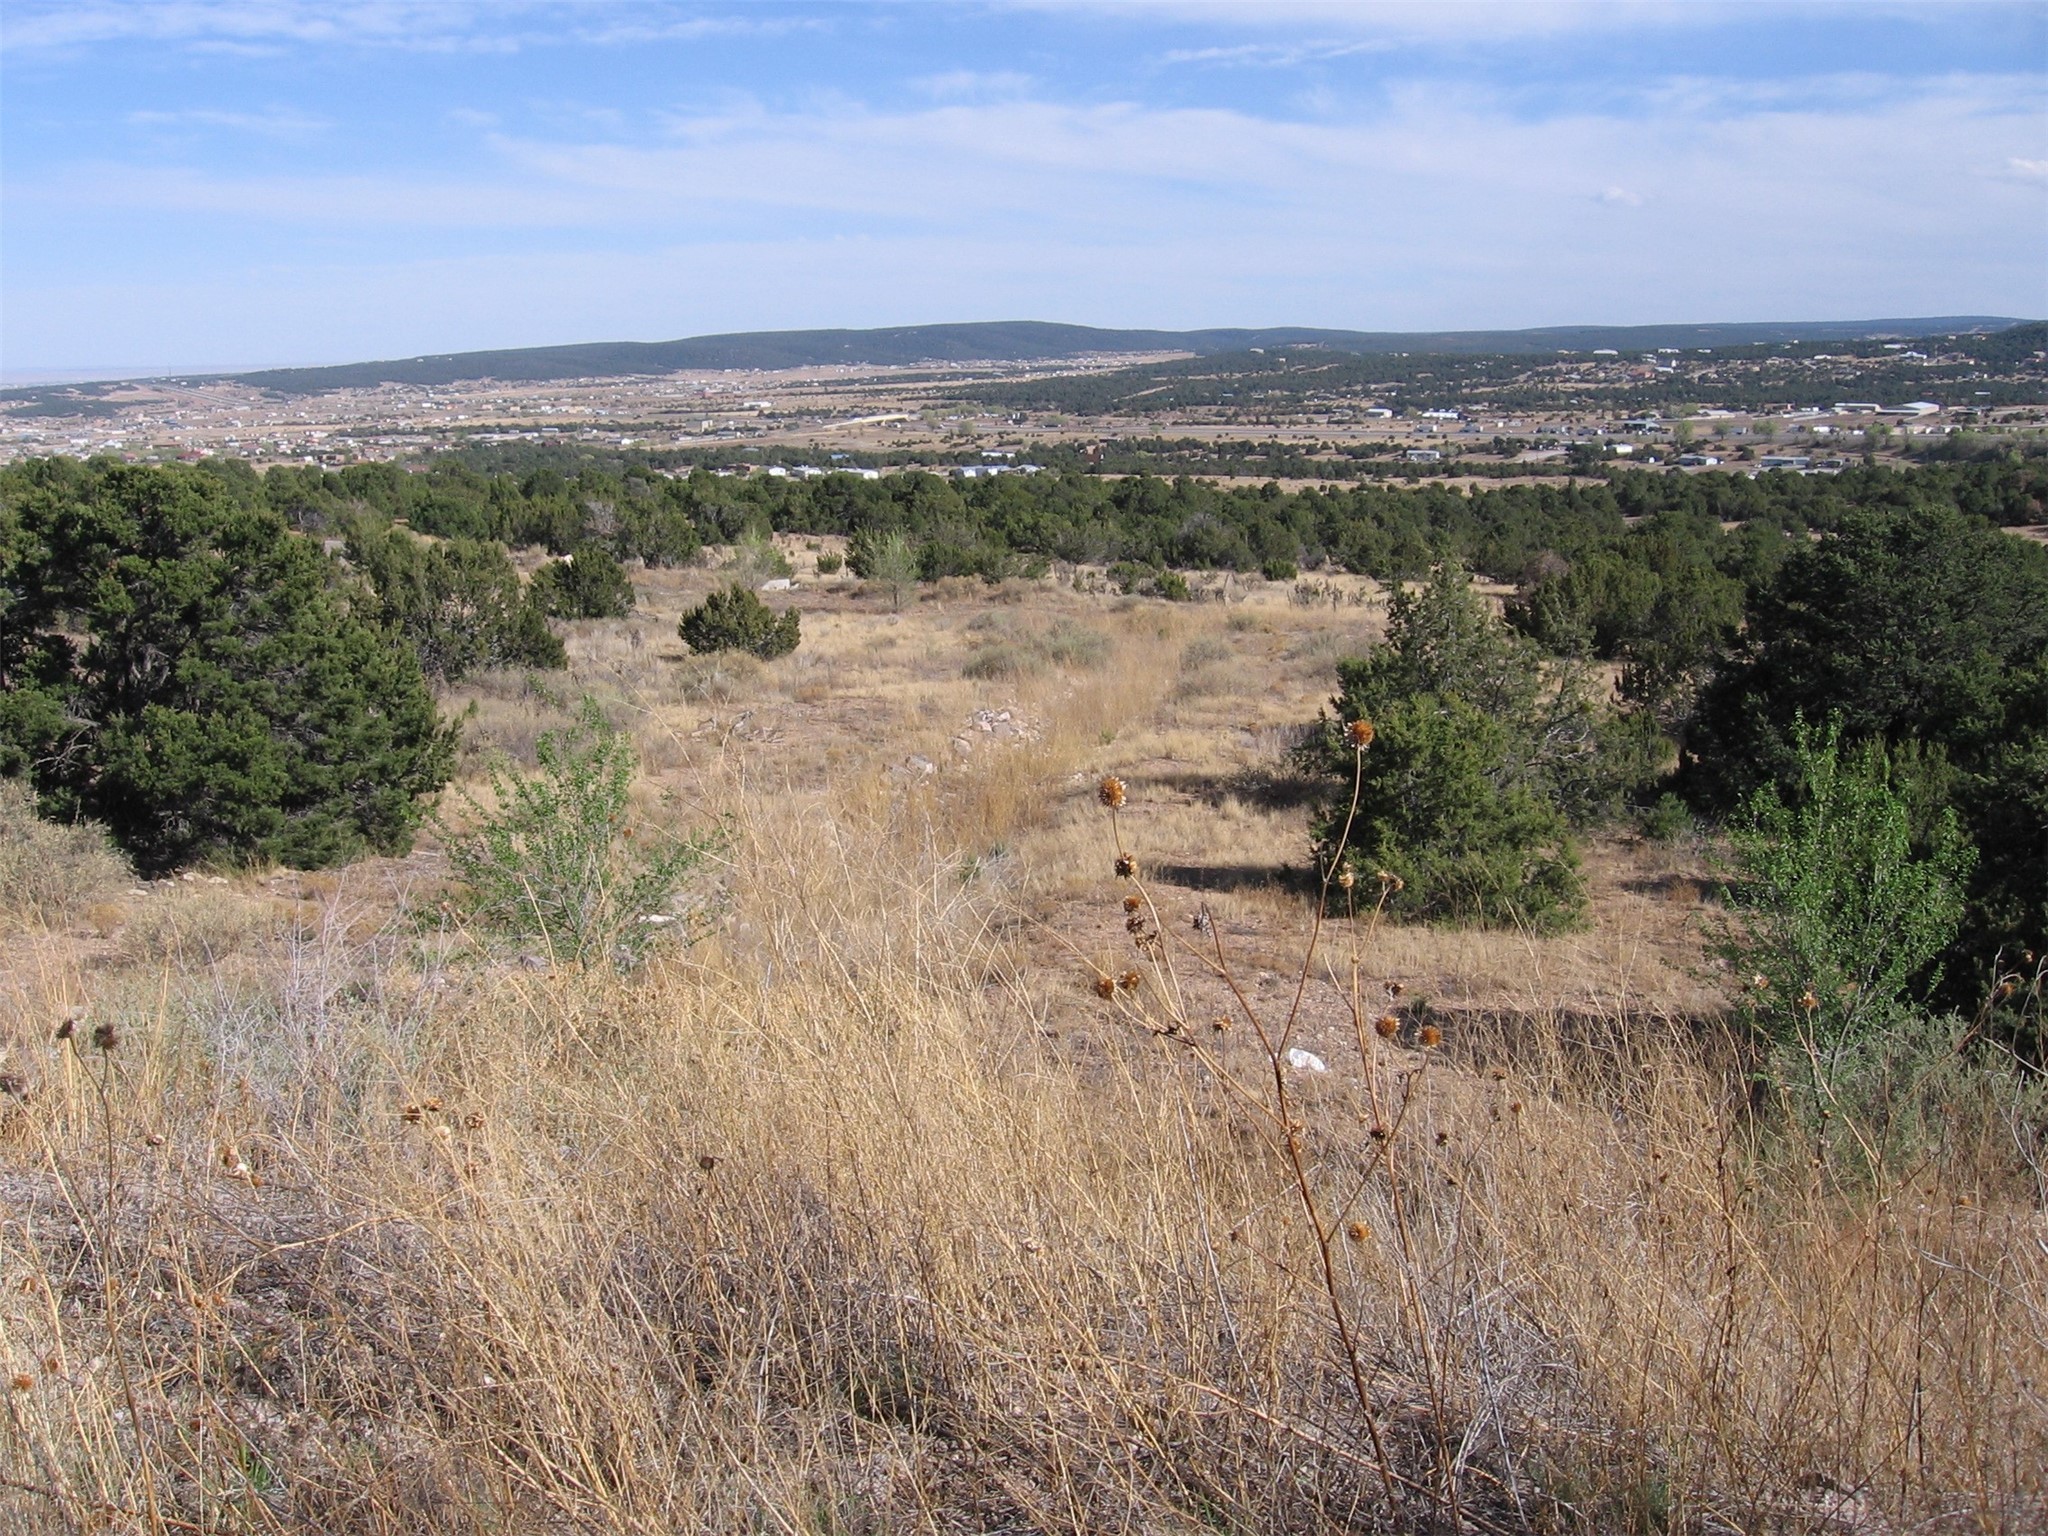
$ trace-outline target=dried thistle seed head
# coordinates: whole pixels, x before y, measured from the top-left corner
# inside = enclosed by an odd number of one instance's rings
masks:
[[[1397,980],[1386,982],[1386,991],[1391,998],[1399,998],[1405,991],[1405,985]]]
[[[35,1382],[34,1377],[28,1372],[17,1372],[12,1375],[10,1383],[13,1390],[17,1392],[25,1392],[33,1389]]]
[[[1142,912],[1134,912],[1126,918],[1126,927],[1129,932],[1135,935],[1143,936],[1148,920]]]
[[[1356,875],[1348,868],[1339,873],[1335,883],[1341,888],[1348,891],[1354,887],[1356,882]]]
[[[1103,777],[1098,786],[1098,800],[1106,808],[1112,810],[1122,809],[1126,802],[1126,786],[1120,778],[1112,775]]]
[[[1105,1000],[1113,997],[1115,992],[1115,980],[1106,973],[1099,973],[1094,980],[1094,989],[1097,995]]]
[[[94,1027],[92,1034],[93,1047],[103,1053],[110,1053],[116,1049],[119,1043],[118,1033],[113,1024],[104,1022]]]
[[[708,1173],[714,1170],[718,1166],[719,1160],[716,1156],[708,1154],[698,1156],[697,1165],[701,1171]]]
[[[443,1101],[437,1096],[430,1096],[422,1101],[422,1108],[426,1111],[432,1113],[440,1113],[443,1108]]]
[[[466,1129],[473,1131],[481,1130],[485,1123],[484,1116],[479,1112],[473,1111],[466,1115],[463,1122]]]
[[[1797,1002],[1800,1008],[1809,1013],[1816,1011],[1819,1005],[1819,1000],[1810,988],[1802,992]]]
[[[1374,1031],[1382,1039],[1392,1039],[1399,1033],[1400,1021],[1394,1014],[1385,1014],[1374,1020]]]
[[[1117,877],[1127,879],[1136,879],[1138,872],[1138,866],[1134,856],[1120,852],[1115,859],[1114,870]]]
[[[1354,1243],[1362,1243],[1370,1237],[1370,1229],[1364,1222],[1355,1220],[1347,1224],[1346,1231],[1347,1238]]]
[[[1388,1140],[1391,1133],[1388,1127],[1383,1124],[1375,1123],[1369,1130],[1370,1138],[1376,1143],[1382,1143]]]
[[[1212,1030],[1218,1033],[1227,1032],[1231,1026],[1231,1020],[1226,1015],[1217,1015],[1212,1021]]]
[[[1754,990],[1760,991],[1768,989],[1770,982],[1768,977],[1761,973],[1756,973],[1749,979],[1749,986]]]
[[[423,1112],[420,1106],[416,1104],[406,1104],[400,1111],[400,1119],[407,1124],[419,1124],[423,1117]]]
[[[1125,896],[1122,903],[1124,911],[1128,913],[1137,913],[1142,905],[1142,898],[1134,893]]]
[[[72,1038],[75,1032],[77,1022],[75,1018],[67,1017],[56,1027],[53,1038],[57,1041],[66,1041]]]
[[[1448,1145],[1450,1137],[1448,1132],[1440,1129],[1435,1134],[1435,1145],[1441,1148]]]
[[[1368,720],[1362,718],[1350,721],[1346,729],[1346,741],[1355,749],[1362,750],[1371,745],[1376,733],[1373,724]]]
[[[1440,1045],[1442,1038],[1441,1030],[1433,1025],[1424,1025],[1418,1033],[1418,1039],[1421,1046],[1425,1049],[1431,1049]]]
[[[1132,991],[1141,985],[1143,978],[1139,972],[1128,968],[1118,976],[1117,981],[1118,987],[1125,991]]]

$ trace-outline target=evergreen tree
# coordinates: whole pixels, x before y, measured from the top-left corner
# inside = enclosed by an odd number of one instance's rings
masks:
[[[1418,916],[1551,926],[1574,920],[1584,901],[1570,829],[1616,810],[1623,794],[1649,779],[1656,750],[1640,725],[1597,709],[1577,672],[1546,667],[1539,649],[1491,614],[1461,567],[1441,566],[1421,591],[1398,593],[1391,605],[1388,640],[1365,658],[1340,663],[1335,711],[1302,751],[1303,766],[1325,778],[1330,792],[1314,824],[1319,860],[1327,864],[1343,839],[1346,859],[1369,879],[1382,870],[1402,880],[1391,909]],[[1347,736],[1350,721],[1370,721],[1375,735],[1362,757]]]
[[[531,582],[531,599],[545,614],[560,619],[622,618],[634,607],[635,597],[629,578],[616,558],[602,544],[588,543],[580,545],[561,561],[542,566]]]
[[[538,592],[524,588],[502,545],[459,538],[430,542],[415,538],[402,529],[359,520],[351,524],[347,544],[348,558],[364,572],[379,599],[383,618],[412,644],[427,675],[448,684],[478,670],[509,665],[553,669],[567,665],[562,641],[549,630]]]
[[[362,614],[361,595],[336,564],[265,505],[238,505],[218,478],[183,469],[112,466],[67,483],[49,478],[19,494],[0,542],[0,771],[29,776],[47,814],[101,820],[144,871],[160,871],[210,855],[322,867],[365,851],[403,852],[421,818],[421,800],[447,782],[456,733],[442,726],[414,655]]]
[[[686,612],[679,623],[679,635],[694,652],[704,653],[725,650],[744,650],[763,659],[774,659],[795,650],[800,640],[800,615],[793,609],[779,616],[746,587],[735,585],[710,594],[703,604]]]

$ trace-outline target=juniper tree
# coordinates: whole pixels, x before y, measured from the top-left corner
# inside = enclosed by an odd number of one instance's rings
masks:
[[[184,469],[98,465],[80,477],[32,476],[9,484],[9,515],[0,529],[0,772],[29,777],[47,815],[99,819],[145,871],[160,871],[203,857],[274,860],[306,868],[332,864],[367,850],[403,852],[422,816],[421,800],[447,782],[454,747],[411,650],[365,616],[367,593],[333,560],[266,506],[238,504],[217,478]]]

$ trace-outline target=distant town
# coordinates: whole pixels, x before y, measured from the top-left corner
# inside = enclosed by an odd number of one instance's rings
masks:
[[[565,444],[735,472],[801,475],[941,467],[966,476],[1025,473],[1052,461],[1102,463],[1104,444],[1168,444],[1193,469],[1297,479],[1559,470],[1605,458],[1691,469],[1737,467],[1827,473],[1869,454],[1902,453],[1959,432],[2027,440],[2048,428],[2048,326],[2026,325],[1987,335],[1686,348],[1556,350],[1548,356],[1405,353],[1358,355],[1315,344],[1221,352],[1100,352],[1042,360],[718,369],[522,381],[486,378],[431,384],[391,381],[322,389],[282,389],[264,376],[155,379],[18,388],[0,392],[0,463],[48,455],[164,462],[231,456],[262,466],[413,462],[453,450],[509,443]]]

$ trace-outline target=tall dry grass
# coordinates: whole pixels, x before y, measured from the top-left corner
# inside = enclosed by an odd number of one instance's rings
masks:
[[[441,959],[347,879],[215,958],[100,970],[49,946],[0,973],[9,1091],[0,1104],[0,1368],[8,1375],[0,1521],[19,1531],[893,1531],[2002,1530],[2041,1528],[2048,1449],[2048,1256],[2038,1119],[2013,1095],[1957,1103],[1942,1141],[1883,1183],[1850,1185],[1790,1154],[1751,1105],[1739,1051],[1693,1020],[1548,1002],[1466,1019],[1428,1050],[1411,1016],[1318,1072],[1271,1074],[1246,1017],[1163,1036],[1177,981],[1133,951],[1138,987],[1077,1004],[1042,981],[1011,846],[1062,808],[1115,734],[1162,706],[1175,670],[1118,663],[1189,636],[1125,626],[1108,667],[1019,684],[1042,733],[928,781],[896,782],[873,759],[799,783],[647,706],[640,720],[732,828],[719,935],[626,977]],[[1155,922],[1194,981],[1193,910],[1164,897]],[[1348,976],[1354,929],[1336,926],[1317,960]],[[1359,987],[1379,1007],[1377,952],[1361,936]],[[1090,873],[1111,905],[1106,826]]]

